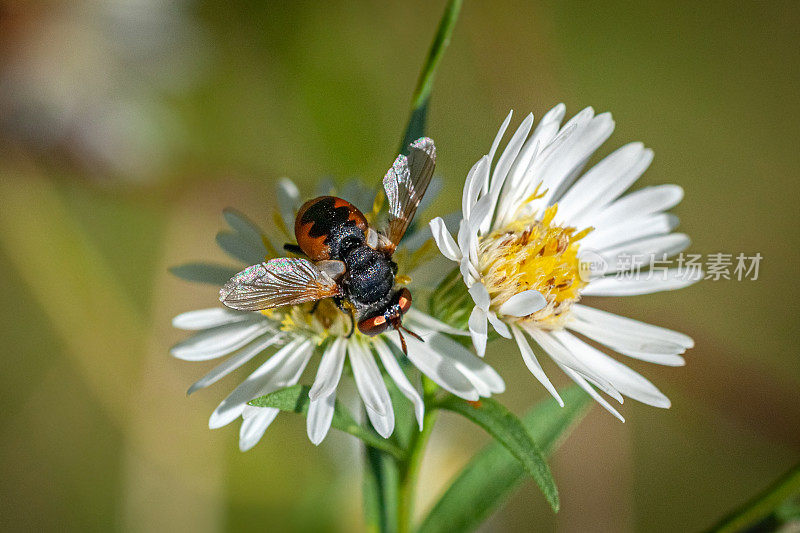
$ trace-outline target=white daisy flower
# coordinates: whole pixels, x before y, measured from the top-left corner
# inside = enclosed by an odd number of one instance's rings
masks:
[[[188,389],[189,394],[211,385],[257,357],[264,361],[218,405],[210,417],[209,428],[223,427],[242,416],[239,444],[243,452],[256,445],[278,413],[277,409],[248,406],[248,402],[260,396],[297,383],[312,358],[319,356],[319,364],[309,395],[310,400],[307,422],[308,438],[318,445],[329,431],[333,417],[337,386],[345,369],[349,367],[372,426],[383,438],[390,437],[394,428],[394,411],[380,367],[414,405],[416,418],[421,430],[425,406],[419,392],[406,376],[398,359],[400,338],[391,332],[372,337],[353,331],[350,319],[329,300],[322,300],[315,305],[311,303],[256,312],[242,312],[220,307],[187,312],[174,318],[173,326],[198,332],[170,349],[173,356],[186,361],[203,361],[228,357]],[[405,316],[404,322],[425,341],[407,336],[408,360],[422,372],[447,391],[471,401],[504,391],[504,381],[494,370],[461,345],[445,335],[462,333],[413,308]],[[226,252],[244,263],[252,264],[277,255],[283,243],[295,241],[288,229],[293,227],[295,213],[300,204],[297,187],[285,178],[278,185],[278,210],[273,219],[282,236],[272,239],[244,217],[230,209],[223,213],[232,230],[219,233],[216,240]],[[223,284],[240,269],[193,263],[172,270],[185,279]],[[399,252],[396,256],[402,270],[419,261],[418,253]]]
[[[670,407],[669,399],[642,376],[572,334],[576,332],[629,357],[670,366],[684,365],[681,355],[694,341],[686,335],[579,304],[581,296],[629,296],[683,288],[700,279],[699,271],[689,276],[675,268],[656,275],[632,275],[658,260],[679,253],[691,243],[686,235],[673,232],[678,218],[665,212],[681,201],[684,192],[676,185],[653,186],[622,196],[648,167],[654,154],[640,143],[626,144],[583,173],[587,160],[613,132],[614,123],[609,113],[597,114],[588,107],[562,125],[566,107],[561,103],[546,114],[535,128],[532,113],[522,122],[493,166],[492,161],[512,116],[506,117],[488,153],[471,168],[463,189],[462,216],[455,241],[439,217],[429,224],[441,253],[457,263],[475,305],[467,323],[478,355],[484,356],[489,323],[500,336],[514,339],[529,370],[563,406],[561,399],[537,360],[536,353],[548,355],[559,367],[621,421],[622,417],[593,387],[597,387],[622,403],[622,395],[659,407]],[[528,339],[542,350],[535,352]]]

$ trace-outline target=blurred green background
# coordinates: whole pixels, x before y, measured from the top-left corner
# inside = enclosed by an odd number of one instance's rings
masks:
[[[238,378],[234,376],[187,399],[185,389],[208,369],[170,358],[168,348],[184,336],[168,323],[175,313],[216,305],[215,288],[192,285],[169,276],[168,266],[195,260],[226,261],[214,243],[223,208],[232,205],[267,226],[276,178],[290,175],[308,195],[320,176],[360,177],[373,186],[393,159],[407,117],[408,101],[445,2],[225,2],[142,0],[135,2],[0,2],[0,290],[4,296],[0,366],[0,527],[7,530],[247,531],[360,530],[359,453],[350,438],[334,433],[317,449],[306,440],[304,419],[283,414],[251,453],[237,451],[238,424],[211,432],[206,417]],[[456,209],[463,177],[488,147],[508,108],[538,116],[562,100],[571,116],[586,105],[615,114],[617,129],[598,157],[629,141],[640,140],[655,149],[656,160],[639,184],[680,183],[687,195],[676,211],[696,253],[762,253],[759,280],[705,282],[679,292],[601,302],[604,308],[689,333],[697,340],[682,369],[632,363],[671,397],[674,406],[667,412],[626,401],[623,425],[596,406],[551,461],[562,496],[562,511],[553,517],[534,485],[528,484],[484,527],[485,531],[681,531],[702,529],[770,483],[800,457],[800,363],[798,359],[798,182],[800,126],[800,3],[527,2],[467,2],[438,75],[431,104],[429,133],[437,142],[445,191],[435,206],[437,214]],[[420,507],[424,509],[486,437],[462,420],[445,416],[437,427],[424,464]],[[501,400],[518,412],[545,396],[510,344],[497,343],[489,355],[509,385]],[[547,366],[556,383],[568,383],[553,366]]]

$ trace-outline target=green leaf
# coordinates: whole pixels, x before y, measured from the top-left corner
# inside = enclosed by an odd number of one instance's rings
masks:
[[[425,63],[421,71],[412,99],[411,114],[401,146],[401,151],[405,154],[409,143],[424,135],[428,102],[430,97],[437,69],[442,59],[444,52],[449,44],[451,36],[460,12],[462,0],[450,0],[441,19]]]
[[[787,502],[790,498],[800,496],[800,464],[797,464],[768,487],[761,493],[725,517],[707,531],[712,532],[734,532],[749,529],[767,518],[766,523],[781,521],[782,514],[791,516],[793,505],[791,501]],[[771,513],[777,511],[776,516],[770,517]],[[778,528],[771,526],[769,530]]]
[[[332,427],[355,436],[370,446],[382,450],[399,458],[403,456],[403,451],[390,441],[381,437],[371,430],[357,423],[350,413],[337,400],[332,421]],[[260,407],[270,407],[307,416],[308,409],[310,401],[308,395],[310,387],[302,385],[296,385],[275,391],[250,401],[249,405]]]
[[[169,272],[178,277],[187,281],[205,283],[221,287],[226,283],[239,271],[235,268],[206,263],[189,263],[169,268]]]
[[[526,473],[521,463],[499,443],[492,443],[476,454],[454,479],[426,517],[419,531],[427,533],[471,531],[476,528],[507,500],[511,493],[524,481]],[[586,413],[590,404],[589,397],[578,387],[574,386],[561,393],[566,405],[561,407],[552,399],[543,402],[532,409],[522,418],[523,425],[534,440],[539,443],[545,456],[549,456],[560,444],[569,432]]]
[[[521,421],[503,405],[491,398],[483,398],[478,402],[468,402],[451,395],[438,403],[438,407],[458,413],[484,428],[491,436],[503,446],[520,462],[527,473],[532,476],[539,486],[554,512],[558,511],[560,505],[557,488],[549,468],[539,448],[530,435]]]

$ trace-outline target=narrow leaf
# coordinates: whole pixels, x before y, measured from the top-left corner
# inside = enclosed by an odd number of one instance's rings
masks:
[[[484,398],[477,402],[468,402],[454,396],[449,396],[437,405],[441,408],[446,409],[462,415],[483,428],[512,454],[522,465],[527,473],[532,476],[539,486],[554,512],[558,511],[560,505],[557,488],[549,468],[539,448],[533,440],[520,420],[499,402],[490,398]]]
[[[411,114],[404,138],[400,148],[404,153],[409,143],[424,135],[427,107],[436,73],[438,67],[449,42],[461,9],[462,0],[450,0],[441,19],[425,63],[421,71],[412,99]]]
[[[377,448],[398,457],[402,457],[403,453],[397,446],[390,441],[382,438],[371,430],[359,424],[348,411],[337,400],[332,421],[332,427],[355,436],[370,446]],[[270,407],[307,416],[308,409],[310,401],[308,395],[310,387],[302,385],[296,385],[278,390],[250,401],[249,405],[260,407]]]
[[[221,287],[231,279],[238,271],[236,268],[206,263],[190,263],[172,267],[168,268],[172,274],[186,281],[205,283],[215,285]]]
[[[778,516],[782,513],[790,519],[792,509],[791,504],[786,506],[786,500],[800,493],[800,464],[797,464],[754,498],[725,517],[708,531],[717,533],[722,532],[733,532],[747,530],[761,530],[757,525],[775,511],[779,511]],[[776,516],[776,521],[787,517]],[[771,527],[762,530],[778,529]],[[794,513],[798,508],[794,507]]]
[[[524,481],[526,474],[524,467],[508,450],[498,443],[492,443],[476,454],[454,479],[424,520],[419,533],[465,532],[474,530],[508,499],[510,495]],[[575,385],[560,394],[565,402],[565,407],[561,407],[551,398],[531,409],[522,419],[523,425],[534,440],[539,443],[545,456],[552,454],[569,432],[583,417],[591,404],[587,395]]]

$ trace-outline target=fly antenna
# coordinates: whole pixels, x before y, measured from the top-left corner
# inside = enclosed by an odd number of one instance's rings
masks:
[[[424,342],[424,339],[418,334],[401,325],[400,327],[399,325],[399,329],[401,329],[418,340]]]
[[[398,334],[400,339],[402,352],[407,358],[408,354],[407,347],[405,339],[402,333],[401,328],[397,328]]]

